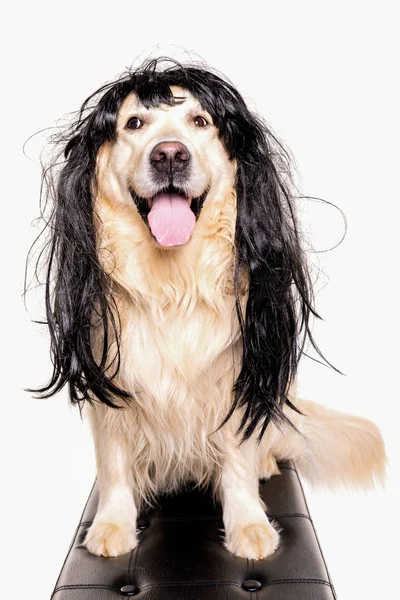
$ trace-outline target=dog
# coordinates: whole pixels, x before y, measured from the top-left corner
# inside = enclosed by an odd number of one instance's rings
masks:
[[[96,454],[99,502],[96,516],[86,535],[83,545],[94,555],[113,557],[127,553],[137,546],[136,521],[139,509],[155,502],[159,492],[172,493],[186,485],[209,486],[222,506],[226,548],[235,555],[250,559],[271,557],[279,545],[279,532],[269,520],[259,493],[259,480],[279,473],[277,460],[293,459],[300,473],[314,483],[370,486],[384,478],[386,458],[383,440],[375,424],[360,417],[342,414],[297,397],[295,386],[297,367],[307,341],[320,353],[310,331],[310,319],[316,317],[310,275],[297,221],[288,153],[259,116],[250,111],[239,92],[226,78],[205,66],[180,64],[168,59],[153,59],[104,86],[86,100],[71,127],[59,137],[63,154],[43,176],[52,208],[48,221],[46,304],[54,372],[48,384],[37,390],[43,398],[53,395],[68,383],[71,403],[79,405],[90,422]]]

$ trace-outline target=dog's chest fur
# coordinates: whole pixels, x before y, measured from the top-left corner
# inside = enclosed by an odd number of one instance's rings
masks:
[[[223,445],[220,432],[213,433],[221,423],[231,403],[233,385],[239,371],[234,367],[239,364],[241,348],[237,329],[233,326],[235,322],[234,297],[230,296],[224,302],[225,310],[220,312],[212,311],[205,304],[198,304],[184,317],[178,314],[159,320],[160,312],[145,307],[131,311],[125,318],[124,329],[121,341],[121,384],[135,395],[135,399],[121,417],[131,440],[132,463],[136,471],[136,480],[141,481],[147,494],[152,490],[175,489],[188,479],[206,482],[214,475],[220,461]]]
[[[170,407],[184,402],[188,395],[195,393],[198,385],[216,384],[215,377],[221,378],[220,369],[214,369],[223,352],[232,348],[232,344],[238,335],[233,297],[228,297],[224,304],[224,311],[214,312],[204,304],[197,304],[190,314],[166,316],[160,315],[160,311],[153,311],[148,307],[133,310],[126,320],[122,340],[123,363],[122,368],[123,378],[132,390],[142,391],[156,403],[159,410],[166,410]]]

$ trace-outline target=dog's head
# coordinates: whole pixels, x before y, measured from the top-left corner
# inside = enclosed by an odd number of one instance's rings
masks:
[[[98,233],[105,220],[116,222],[116,215],[123,215],[123,227],[108,230],[108,237],[119,237],[135,230],[135,240],[159,254],[186,251],[206,224],[203,217],[209,208],[224,202],[229,194],[235,198],[235,218],[229,221],[231,241],[229,251],[234,262],[234,291],[243,344],[243,368],[235,384],[231,414],[237,406],[245,408],[241,428],[247,438],[257,427],[261,436],[269,421],[283,416],[281,406],[285,402],[307,335],[313,345],[308,326],[310,315],[314,314],[311,285],[297,227],[291,189],[288,155],[261,119],[248,109],[242,97],[232,84],[208,69],[154,60],[100,89],[84,103],[76,121],[62,141],[65,161],[48,188],[54,204],[47,279],[47,309],[55,368],[52,379],[40,392],[50,395],[69,382],[71,401],[76,402],[94,397],[112,406],[114,397],[125,393],[112,382],[119,368],[116,358],[114,375],[110,375],[109,343],[111,338],[118,344],[120,332],[112,290],[114,286],[99,257]],[[91,335],[94,319],[102,324],[104,345],[100,360],[93,355]],[[247,279],[246,310],[242,315],[239,282],[244,271]],[[124,250],[126,256],[130,251],[129,243]]]
[[[225,195],[226,189],[234,187],[235,163],[229,156],[211,115],[188,89],[173,85],[165,90],[171,94],[154,106],[147,106],[134,91],[125,99],[118,113],[116,128],[116,141],[110,149],[110,165],[122,188],[120,196],[128,205],[133,200],[143,220],[150,230],[153,238],[162,247],[172,247],[188,243],[209,193],[214,202]]]

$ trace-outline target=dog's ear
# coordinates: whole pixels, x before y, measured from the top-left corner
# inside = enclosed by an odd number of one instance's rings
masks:
[[[293,194],[290,183],[290,160],[287,152],[259,119],[247,113],[237,128],[240,141],[237,152],[237,178],[236,269],[235,274],[236,308],[242,332],[243,352],[242,368],[233,388],[234,398],[231,409],[224,421],[228,420],[236,408],[244,410],[239,430],[244,441],[256,430],[259,440],[271,420],[277,423],[288,420],[282,410],[285,403],[295,410],[288,397],[289,388],[294,379],[305,342],[307,338],[321,355],[310,333],[309,322],[311,315],[318,316],[313,306],[312,286],[296,220]],[[239,282],[244,271],[248,280],[248,298],[244,317],[242,313],[239,300]],[[235,145],[234,119],[231,123],[230,146]]]
[[[96,161],[100,146],[110,137],[112,114],[100,104],[86,119],[81,117],[75,125],[75,132],[64,145],[64,157],[56,159],[53,167],[44,171],[45,185],[52,204],[52,213],[47,220],[48,238],[45,256],[46,264],[46,303],[47,323],[50,332],[53,373],[47,385],[33,391],[44,397],[49,397],[68,384],[71,403],[78,403],[96,398],[110,406],[115,406],[115,397],[125,398],[129,395],[113,383],[113,378],[119,369],[119,330],[118,313],[111,290],[111,282],[99,262],[96,244],[96,215],[94,209],[94,190],[96,186]],[[109,348],[112,342],[117,349],[115,356],[109,356]],[[96,345],[92,338],[96,335]]]

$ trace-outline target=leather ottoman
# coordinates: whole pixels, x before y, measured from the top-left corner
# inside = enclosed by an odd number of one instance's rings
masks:
[[[95,515],[98,497],[95,484],[90,495],[53,593],[52,600],[120,600],[131,595],[140,600],[198,600],[202,599],[223,600],[247,599],[264,600],[332,600],[336,597],[308,510],[301,484],[293,463],[286,462],[279,465],[282,474],[260,483],[262,495],[268,507],[268,515],[278,523],[281,529],[281,545],[272,557],[259,561],[247,560],[231,555],[221,544],[223,526],[220,507],[214,505],[209,493],[196,490],[188,490],[178,495],[159,498],[159,506],[139,516],[138,524],[140,542],[133,552],[117,558],[102,558],[91,555],[81,544],[87,529]]]

